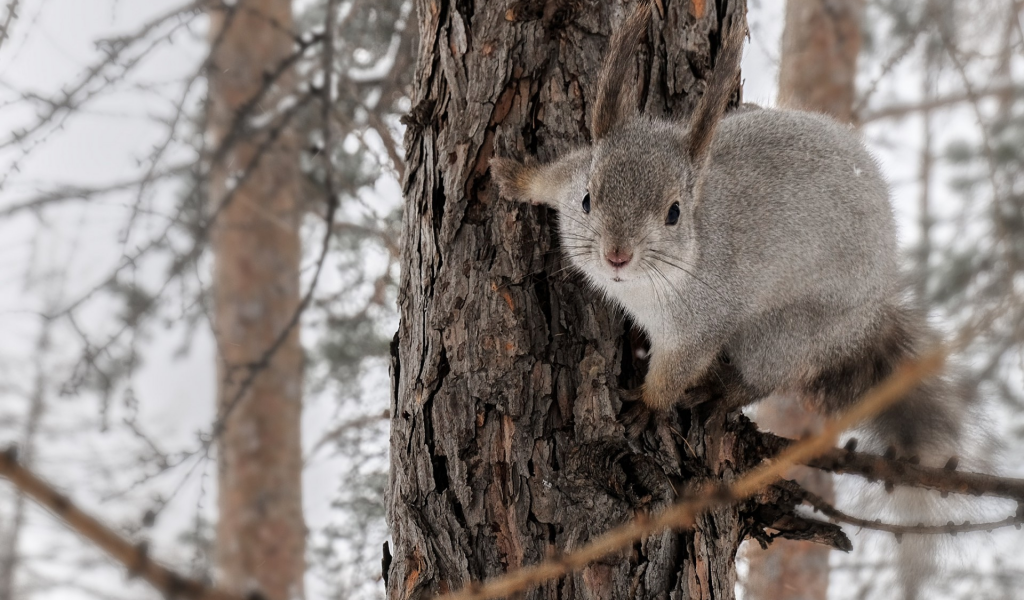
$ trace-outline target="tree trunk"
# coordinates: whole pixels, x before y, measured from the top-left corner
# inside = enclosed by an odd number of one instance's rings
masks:
[[[779,97],[781,105],[799,109],[828,114],[843,122],[852,122],[857,60],[862,41],[862,22],[866,0],[792,0],[787,3],[779,79]]]
[[[298,191],[301,177],[295,135],[286,130],[272,139],[273,133],[249,131],[248,124],[272,110],[291,88],[291,77],[283,77],[270,84],[266,74],[273,73],[293,51],[291,0],[240,0],[230,7],[211,13],[210,128],[216,148],[228,141],[229,150],[212,165],[210,194],[214,210],[220,209],[213,231],[215,332],[220,353],[219,413],[224,425],[219,437],[219,520],[217,530],[217,566],[224,588],[241,592],[257,591],[270,600],[302,598],[303,590],[305,528],[302,514],[300,420],[302,402],[303,360],[297,329],[292,322],[300,300],[299,280],[300,258]],[[235,116],[262,93],[252,112],[239,121]]]
[[[742,444],[728,430],[737,418],[673,411],[664,426],[645,432],[632,451],[617,417],[624,408],[617,391],[641,383],[644,363],[636,357],[643,340],[575,275],[565,271],[554,236],[553,213],[500,200],[487,172],[492,155],[536,154],[545,161],[589,139],[589,112],[608,34],[633,6],[602,2],[457,2],[417,0],[421,50],[413,106],[407,121],[401,324],[393,346],[391,470],[388,511],[395,552],[385,551],[385,574],[389,599],[424,598],[541,561],[551,553],[569,551],[643,510],[653,510],[676,498],[673,484],[726,479],[748,463],[736,458]],[[734,595],[736,550],[746,533],[743,507],[726,507],[701,517],[695,532],[666,532],[581,571],[527,593],[529,598],[730,598]],[[685,2],[665,0],[643,47],[640,74],[644,106],[648,113],[684,116],[694,105],[717,50],[724,20],[741,23],[746,11],[742,0]]]
[[[829,563],[831,548],[811,541],[801,540],[777,539],[766,550],[750,542],[744,546],[744,555],[748,563],[748,573],[744,580],[745,599],[753,600],[825,600],[828,596],[830,570]],[[778,396],[757,407],[755,418],[759,427],[785,437],[798,438],[821,432],[823,420],[800,403],[798,399],[790,396]],[[804,487],[834,505],[835,493],[832,478],[827,472],[797,465],[786,476]]]
[[[779,78],[780,105],[827,114],[845,122],[851,122],[855,91],[856,63],[862,39],[861,29],[865,0],[791,0],[787,2]],[[745,582],[746,597],[752,600],[824,600],[828,594],[830,548],[807,541],[780,539],[765,551],[749,543],[746,553],[750,572]],[[821,431],[822,418],[802,405],[796,397],[778,397],[758,407],[756,420],[761,427],[787,437],[800,437]],[[825,472],[798,466],[788,475],[806,489],[834,503],[834,494],[831,476]]]

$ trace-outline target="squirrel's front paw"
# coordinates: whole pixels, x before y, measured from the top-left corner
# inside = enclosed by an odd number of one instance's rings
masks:
[[[660,410],[676,405],[689,409],[714,399],[714,391],[710,386],[698,384],[691,387],[685,386],[674,386],[668,385],[649,374],[642,388],[642,397],[644,404],[653,409]]]
[[[663,372],[653,371],[649,371],[642,387],[642,399],[644,404],[648,407],[655,410],[663,410],[668,408],[679,400],[683,390],[673,390],[670,385],[668,379]]]

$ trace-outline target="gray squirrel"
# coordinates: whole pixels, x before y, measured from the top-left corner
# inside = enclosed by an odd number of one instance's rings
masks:
[[[640,115],[627,83],[636,45],[647,31],[651,8],[643,3],[613,36],[601,74],[591,121],[594,142],[545,165],[525,164],[509,158],[492,158],[490,170],[504,197],[558,210],[560,245],[568,260],[594,287],[627,312],[646,331],[651,343],[649,368],[642,389],[643,404],[655,410],[677,405],[692,406],[709,399],[700,386],[724,359],[739,379],[738,387],[721,402],[749,402],[780,392],[797,393],[814,409],[827,416],[843,412],[903,363],[925,353],[941,339],[907,293],[900,273],[895,225],[886,182],[855,132],[825,116],[790,110],[760,109],[725,112],[737,83],[745,28],[734,23],[727,34],[704,93],[687,122],[676,122]],[[967,403],[955,377],[945,374],[928,379],[868,425],[875,445],[938,467],[957,452]]]

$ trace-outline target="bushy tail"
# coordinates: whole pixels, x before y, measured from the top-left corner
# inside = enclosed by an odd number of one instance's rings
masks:
[[[903,460],[918,461],[925,466],[934,467],[953,466],[965,459],[965,424],[970,421],[971,396],[952,369],[925,381],[894,406],[874,419],[867,427],[868,447]],[[959,498],[942,498],[937,491],[898,487],[886,491],[877,486],[865,498],[873,507],[864,509],[883,512],[882,519],[899,525],[942,525],[951,520],[962,520],[964,510],[968,508]],[[904,600],[916,600],[923,597],[922,586],[935,574],[945,537],[926,535],[903,535],[894,547],[895,563]]]
[[[956,365],[950,362],[944,371],[925,380],[898,402],[876,417],[864,428],[862,448],[931,467],[966,465],[973,470],[985,467],[975,453],[968,453],[978,435],[975,394]],[[901,297],[890,303],[878,328],[873,351],[868,353],[864,383],[877,384],[887,377],[902,363],[919,358],[937,348],[942,339],[928,322],[925,314],[908,299]],[[864,495],[862,511],[870,511],[891,522],[902,525],[941,525],[953,520],[964,520],[971,507],[960,499],[951,497],[943,498],[935,491],[895,487],[887,492],[875,486],[875,490]],[[941,546],[947,536],[929,535],[905,535],[894,549],[904,600],[914,600],[921,597],[921,587],[935,571]]]
[[[825,414],[842,414],[853,406],[871,390],[893,375],[903,364],[919,359],[938,348],[943,339],[929,324],[925,313],[906,295],[894,294],[887,302],[860,315],[862,322],[852,317],[849,327],[861,330],[845,339],[841,347],[836,347],[804,389]],[[864,432],[872,448],[906,459],[915,457],[925,464],[941,466],[961,447],[966,416],[973,402],[954,367],[948,367],[945,372],[928,378],[872,421]]]

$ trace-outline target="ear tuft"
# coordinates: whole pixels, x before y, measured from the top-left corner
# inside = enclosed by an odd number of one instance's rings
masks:
[[[508,199],[535,204],[540,202],[530,197],[530,183],[533,178],[531,174],[533,169],[513,159],[494,157],[489,161],[492,178],[498,184],[500,195]]]
[[[686,147],[686,153],[692,164],[702,165],[708,154],[718,123],[721,119],[738,86],[740,65],[744,40],[747,33],[745,19],[741,16],[732,22],[728,32],[723,34],[722,45],[714,67],[708,80],[706,90],[698,102],[691,116],[689,137]]]
[[[635,49],[647,31],[651,15],[651,4],[646,0],[641,0],[635,10],[612,36],[599,79],[597,95],[592,116],[592,132],[595,140],[600,140],[624,120],[637,112],[637,99],[632,91],[632,82],[626,80],[634,60]]]

